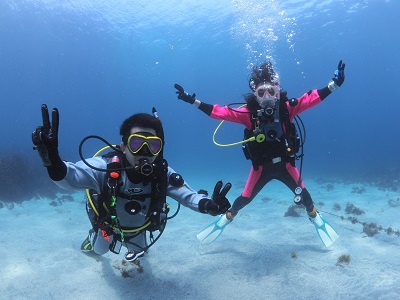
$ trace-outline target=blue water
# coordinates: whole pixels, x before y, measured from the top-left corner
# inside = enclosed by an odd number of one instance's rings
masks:
[[[41,121],[40,110],[41,102],[60,110],[60,152],[63,159],[74,161],[79,160],[77,148],[81,139],[90,134],[97,134],[114,143],[120,143],[119,126],[126,117],[136,112],[150,112],[155,105],[166,129],[166,158],[174,168],[189,176],[214,176],[229,180],[229,175],[246,178],[250,163],[243,158],[240,146],[224,148],[216,147],[210,138],[218,123],[175,97],[174,83],[180,84],[204,102],[224,104],[242,101],[241,95],[248,92],[249,67],[271,57],[280,76],[282,85],[292,97],[298,97],[308,90],[325,86],[329,81],[341,58],[346,64],[346,80],[341,89],[330,96],[320,105],[302,114],[307,130],[307,141],[305,147],[304,174],[373,175],[399,165],[400,159],[397,154],[400,144],[397,133],[398,89],[400,62],[398,58],[400,43],[395,30],[400,2],[387,0],[353,1],[269,1],[265,4],[253,0],[231,1],[101,1],[5,0],[0,2],[0,114],[1,138],[0,153],[5,156],[17,152],[36,162],[38,158],[31,148],[30,134]],[[243,132],[240,126],[227,123],[218,133],[218,141],[228,143],[240,140]],[[93,141],[85,146],[85,156],[91,156],[101,145]]]
[[[359,220],[398,230],[399,189],[400,167],[398,128],[400,66],[398,29],[399,0],[281,0],[184,0],[0,0],[0,210],[4,245],[0,249],[1,280],[0,293],[11,299],[38,298],[86,298],[185,299],[293,299],[295,294],[298,299],[399,299],[398,237],[381,233],[373,237],[366,237],[360,224],[353,224],[346,219],[345,208],[349,201],[366,212]],[[41,187],[53,185],[32,146],[31,133],[41,122],[40,104],[45,103],[60,110],[59,150],[63,160],[78,161],[78,144],[87,135],[98,134],[112,143],[120,143],[119,127],[124,119],[137,112],[150,112],[155,106],[164,124],[166,135],[165,156],[171,166],[195,188],[211,189],[216,180],[231,181],[234,185],[228,196],[232,202],[241,192],[251,164],[245,160],[240,147],[216,147],[212,141],[213,132],[219,123],[192,106],[177,100],[173,85],[177,82],[203,102],[223,104],[242,101],[242,95],[249,92],[248,81],[251,66],[262,63],[266,57],[271,58],[289,97],[298,97],[309,90],[326,86],[341,59],[346,63],[346,79],[342,87],[317,106],[301,114],[307,133],[303,171],[303,178],[318,208],[342,237],[329,249],[324,249],[304,214],[303,218],[282,218],[288,206],[293,205],[291,192],[281,183],[270,183],[251,204],[246,207],[212,247],[200,248],[194,235],[213,218],[183,209],[176,219],[170,221],[166,232],[143,261],[145,272],[132,274],[133,280],[121,278],[118,257],[111,253],[95,260],[80,253],[79,248],[90,226],[84,210],[83,193],[74,195],[74,202],[61,202],[59,195],[52,201],[55,191]],[[240,141],[243,135],[243,126],[225,123],[217,133],[217,142],[228,143]],[[103,145],[96,141],[89,141],[84,147],[84,155],[90,157]],[[351,254],[351,264],[345,267],[334,265],[342,254]],[[6,164],[15,153],[24,162]],[[16,205],[8,202],[29,200],[37,195],[41,198]],[[338,203],[343,209],[338,212],[332,207]],[[330,175],[340,180],[323,181]],[[379,188],[367,186],[372,180]],[[366,193],[355,193],[362,186]],[[172,212],[177,204],[172,200]]]

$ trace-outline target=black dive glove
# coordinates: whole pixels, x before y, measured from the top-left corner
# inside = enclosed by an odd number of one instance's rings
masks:
[[[334,76],[328,85],[329,90],[332,92],[338,88],[342,85],[345,79],[344,68],[345,70],[345,64],[344,64],[341,59],[338,64],[338,67],[334,74]]]
[[[58,153],[58,138],[59,118],[59,114],[57,108],[52,109],[52,123],[50,124],[49,114],[47,106],[44,103],[41,108],[43,122],[43,126],[38,126],[32,134],[32,141],[34,145],[33,149],[38,151],[39,155],[41,158],[44,166],[47,167],[52,166],[60,162],[61,160]]]
[[[226,195],[231,188],[232,187],[231,183],[227,183],[222,189],[223,183],[219,180],[215,186],[213,194],[211,199],[204,199],[200,200],[199,205],[199,212],[207,213],[213,216],[224,214],[231,206],[230,202],[226,197]]]
[[[175,84],[174,86],[178,91],[175,93],[178,94],[178,99],[180,99],[190,104],[192,104],[195,102],[196,98],[196,94],[194,93],[191,95],[184,91],[183,87],[178,84]]]
[[[40,157],[41,157],[43,165],[48,168],[47,169],[51,179],[56,181],[64,178],[67,171],[66,166],[61,159],[58,152],[58,138],[59,118],[59,114],[57,108],[52,109],[52,121],[50,125],[50,120],[47,106],[44,103],[41,108],[43,122],[43,126],[38,126],[32,134],[32,141],[34,145],[33,149],[38,151]]]

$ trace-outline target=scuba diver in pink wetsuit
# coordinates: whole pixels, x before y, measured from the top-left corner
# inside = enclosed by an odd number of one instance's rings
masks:
[[[299,114],[320,103],[329,95],[343,84],[345,77],[344,72],[345,64],[340,60],[334,76],[327,86],[317,90],[311,90],[298,98],[287,98],[287,92],[282,90],[278,74],[274,70],[270,61],[265,62],[260,67],[254,66],[249,82],[252,93],[244,95],[246,103],[245,107],[234,108],[204,103],[197,99],[195,94],[191,95],[184,90],[180,85],[174,84],[177,90],[178,98],[190,104],[194,105],[212,118],[241,124],[245,125],[243,148],[246,158],[252,161],[252,167],[243,192],[234,202],[231,208],[215,222],[206,227],[197,237],[204,242],[211,243],[221,234],[226,225],[230,223],[240,210],[252,201],[265,185],[273,179],[277,179],[286,185],[295,194],[294,203],[304,205],[310,220],[314,224],[321,239],[327,247],[331,245],[338,236],[331,226],[323,219],[315,207],[309,192],[302,181],[301,174],[295,164],[295,159],[303,157],[295,155],[302,146],[302,142],[298,134],[293,120]]]

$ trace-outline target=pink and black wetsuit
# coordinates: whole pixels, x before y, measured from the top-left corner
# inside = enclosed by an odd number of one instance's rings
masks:
[[[267,183],[273,179],[277,179],[283,183],[294,192],[299,182],[300,175],[293,159],[288,157],[285,149],[280,146],[272,146],[270,142],[269,145],[264,144],[262,160],[258,160],[255,166],[254,161],[244,189],[242,193],[234,202],[230,210],[233,215],[236,215],[238,211],[251,202],[254,198]],[[251,113],[247,107],[237,108],[233,110],[226,106],[213,105],[207,104],[202,102],[198,108],[211,117],[218,120],[223,120],[242,124],[249,130],[253,130],[253,123],[251,117]],[[291,123],[295,116],[308,109],[322,102],[323,99],[331,93],[327,87],[322,89],[310,91],[297,99],[298,104],[291,107],[287,101],[281,105],[286,105]],[[314,207],[312,199],[309,193],[301,181],[301,187],[303,188],[302,197],[302,203],[308,212],[312,212]],[[284,132],[286,132],[285,124],[281,122]]]

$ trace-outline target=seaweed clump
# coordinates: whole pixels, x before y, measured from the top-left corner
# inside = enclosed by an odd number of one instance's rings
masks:
[[[353,187],[352,189],[352,193],[360,194],[364,194],[366,191],[367,190],[363,187]]]
[[[393,228],[389,227],[386,229],[385,230],[388,235],[394,235],[398,237],[400,237],[400,230],[394,230]]]
[[[266,197],[262,197],[261,201],[266,203],[271,201],[272,199],[268,197],[264,196]]]
[[[393,235],[399,237],[400,237],[400,230],[394,230],[392,227],[384,228],[381,226],[379,226],[375,223],[371,223],[363,222],[359,221],[356,217],[348,217],[347,220],[348,220],[353,224],[361,224],[363,227],[363,232],[368,236],[373,236],[381,232],[382,231],[386,232],[389,235]],[[345,217],[341,217],[342,220],[345,220]]]
[[[349,203],[348,203],[346,207],[345,212],[348,214],[361,215],[366,213],[363,210],[356,207],[353,204]]]
[[[350,255],[342,254],[344,255],[339,256],[339,257],[336,264],[338,266],[348,265],[350,263],[351,259]]]
[[[113,264],[114,269],[119,270],[121,273],[121,277],[126,278],[133,277],[134,275],[134,270],[135,270],[139,273],[143,273],[144,271],[143,267],[141,264],[139,259],[136,260],[132,262],[129,262],[123,259],[120,264],[116,259]]]
[[[325,186],[326,191],[329,191],[327,192],[332,191],[334,190],[334,185],[330,183]]]
[[[395,207],[400,207],[400,199],[398,196],[397,200],[393,200],[393,199],[388,200],[388,202],[389,206],[394,208]]]
[[[291,205],[286,212],[285,211],[284,217],[289,217],[287,216],[294,217],[299,217],[301,216],[299,212],[300,211],[303,209],[297,205]]]
[[[384,229],[380,226],[376,226],[378,225],[375,223],[363,223],[363,232],[366,233],[367,236],[373,236],[377,234]]]
[[[334,210],[336,211],[340,211],[341,210],[341,206],[339,204],[335,203],[333,207]]]

